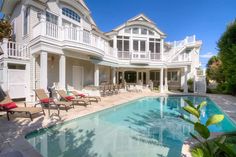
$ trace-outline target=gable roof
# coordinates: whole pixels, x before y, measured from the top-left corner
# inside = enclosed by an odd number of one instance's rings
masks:
[[[128,20],[128,21],[112,30],[113,31],[106,33],[109,34],[113,32],[116,32],[127,26],[136,25],[143,25],[149,27],[153,29],[157,32],[162,36],[166,36],[166,34],[159,29],[153,21],[143,14],[140,14],[136,16]]]
[[[128,22],[137,21],[143,21],[148,22],[154,24],[155,24],[153,21],[143,14],[142,13],[128,20]]]

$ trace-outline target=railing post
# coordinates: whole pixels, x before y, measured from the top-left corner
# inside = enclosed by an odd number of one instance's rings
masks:
[[[8,39],[7,38],[3,38],[2,44],[1,48],[2,46],[3,54],[4,58],[8,58]]]

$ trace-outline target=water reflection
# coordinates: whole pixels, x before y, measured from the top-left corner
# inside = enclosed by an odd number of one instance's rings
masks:
[[[196,104],[200,103],[203,100],[208,100],[210,105],[204,108],[202,119],[203,120],[218,109],[212,105],[210,101],[203,97],[161,97],[159,98],[153,98],[143,99],[108,110],[101,112],[63,124],[63,125],[50,128],[28,135],[28,141],[45,157],[67,157],[65,156],[74,157],[128,157],[132,156],[141,157],[147,156],[148,157],[156,156],[169,157],[175,157],[180,155],[182,144],[185,139],[189,137],[189,132],[193,132],[193,127],[179,118],[177,117],[184,111],[180,108],[184,106],[184,99],[188,98]],[[223,124],[217,129],[225,129]],[[230,125],[227,120],[227,125]]]

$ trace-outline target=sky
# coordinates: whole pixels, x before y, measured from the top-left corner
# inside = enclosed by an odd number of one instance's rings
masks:
[[[141,13],[145,14],[149,18],[156,23],[157,27],[162,31],[168,35],[165,41],[181,40],[188,36],[195,34],[198,40],[202,40],[203,44],[200,53],[200,59],[204,68],[207,62],[211,56],[215,55],[218,51],[217,46],[217,42],[222,34],[225,30],[228,23],[232,22],[236,17],[236,0],[85,0],[86,3],[92,14],[92,16],[98,27],[104,32],[108,32],[127,21],[129,19]],[[0,19],[2,15],[0,12]]]
[[[145,14],[149,18],[156,23],[157,27],[162,31],[168,35],[165,41],[171,41],[184,39],[186,35],[187,36],[195,34],[197,39],[202,40],[203,44],[200,53],[200,58],[202,63],[203,69],[210,57],[218,53],[217,46],[217,42],[222,34],[225,30],[228,23],[232,22],[236,17],[236,0],[85,0],[86,3],[92,14],[92,16],[97,25],[102,31],[106,32],[110,31],[125,22],[129,19],[141,13]]]

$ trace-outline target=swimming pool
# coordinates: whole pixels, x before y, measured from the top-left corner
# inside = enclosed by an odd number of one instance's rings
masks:
[[[193,126],[177,117],[184,111],[180,107],[184,105],[184,99],[189,99],[196,103],[206,100],[208,104],[203,110],[203,114],[200,119],[205,122],[207,118],[213,114],[222,113],[222,112],[208,97],[190,96],[170,96],[168,97],[151,97],[139,99],[125,104],[92,114],[86,116],[44,129],[39,130],[26,135],[26,138],[33,147],[45,157],[135,157],[154,157],[158,156],[165,157],[175,157],[181,154],[182,145],[185,139],[189,137],[189,132],[193,130]],[[210,127],[211,132],[228,132],[236,130],[235,124],[225,115],[225,119],[220,124]]]

